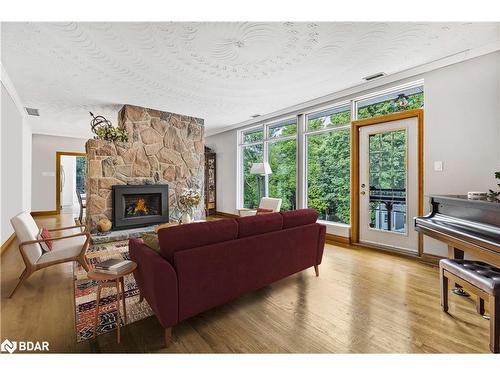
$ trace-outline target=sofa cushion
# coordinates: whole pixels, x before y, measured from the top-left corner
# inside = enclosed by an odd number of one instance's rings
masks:
[[[283,218],[283,229],[285,229],[303,225],[311,224],[316,222],[318,218],[318,212],[314,209],[298,209],[300,210],[287,211],[279,213]]]
[[[270,214],[252,216],[242,217],[236,219],[238,223],[238,238],[241,238],[276,231],[283,229],[283,219],[280,213],[268,213]]]
[[[160,254],[166,259],[173,263],[173,256],[176,251],[184,250],[230,240],[236,239],[238,234],[238,225],[234,219],[226,219],[222,220],[185,224],[161,229],[157,232],[160,246]]]

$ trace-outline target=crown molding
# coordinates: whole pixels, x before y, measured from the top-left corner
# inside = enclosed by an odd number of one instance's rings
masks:
[[[357,96],[364,91],[371,90],[389,84],[414,77],[435,70],[499,51],[500,51],[500,34],[498,41],[476,48],[465,50],[455,54],[405,70],[387,75],[372,81],[367,82],[357,85],[317,98],[304,102],[242,122],[210,131],[208,129],[205,136],[208,137],[228,131],[241,128],[248,127],[273,120],[280,117],[294,115],[309,110],[314,107],[330,105],[337,101],[344,99],[348,96]]]

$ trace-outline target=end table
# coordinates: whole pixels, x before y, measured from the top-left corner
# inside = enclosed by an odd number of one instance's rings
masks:
[[[121,316],[120,307],[120,299],[122,300],[124,313],[123,316],[125,325],[127,322],[127,316],[125,298],[125,293],[124,276],[125,276],[133,272],[137,267],[136,263],[133,261],[127,269],[118,274],[112,274],[100,272],[98,270],[94,269],[88,272],[88,278],[97,282],[98,290],[97,288],[96,308],[94,328],[94,337],[97,337],[97,329],[99,317],[99,307],[101,296],[101,290],[105,287],[116,287],[117,318],[117,343],[120,343],[120,320]]]

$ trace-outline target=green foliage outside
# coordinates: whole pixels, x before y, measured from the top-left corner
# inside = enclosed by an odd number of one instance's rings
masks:
[[[86,167],[86,157],[82,157],[78,156],[76,158],[76,189],[81,193],[85,193],[85,189]]]
[[[321,219],[336,222],[349,223],[350,219],[350,129],[335,129],[336,127],[351,123],[351,114],[349,109],[307,121],[307,130],[333,129],[331,131],[307,136],[307,166],[308,206],[319,211]],[[283,198],[282,210],[296,209],[297,139],[269,141],[269,161],[273,174],[269,176],[269,184],[268,188],[270,197]],[[243,147],[244,199],[244,206],[250,208],[257,207],[259,194],[257,177],[249,173],[253,162],[263,162],[263,143]],[[400,111],[423,107],[423,92],[408,96],[404,109],[394,99],[358,108],[358,119],[379,116]],[[403,182],[399,174],[401,158],[396,156],[387,160],[393,164],[386,179],[380,182],[381,187],[395,184],[399,187]],[[260,142],[264,139],[263,128],[258,129],[244,134],[244,143]],[[382,152],[390,152],[392,147],[404,142],[406,138],[402,135],[391,138],[391,143],[383,142]],[[296,126],[282,126],[278,133],[274,127],[271,133],[278,137],[296,134]]]
[[[362,119],[374,117],[402,111],[414,109],[423,108],[424,102],[424,93],[420,92],[412,95],[407,96],[407,104],[403,107],[398,104],[396,100],[388,100],[381,102],[368,105],[369,106],[358,107],[358,114],[357,118]]]

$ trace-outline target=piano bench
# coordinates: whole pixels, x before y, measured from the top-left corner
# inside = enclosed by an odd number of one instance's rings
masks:
[[[441,304],[443,311],[448,312],[448,285],[450,279],[465,287],[469,291],[475,294],[478,298],[478,312],[484,315],[484,301],[489,300],[490,328],[490,350],[494,353],[500,353],[500,268],[495,267],[483,262],[478,261],[451,259],[442,259],[439,263],[440,267],[441,289]]]

